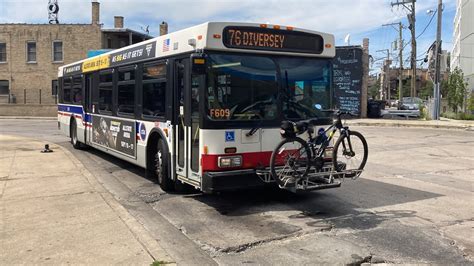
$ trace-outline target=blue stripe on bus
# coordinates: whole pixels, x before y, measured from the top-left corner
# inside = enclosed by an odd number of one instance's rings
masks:
[[[82,118],[87,122],[91,123],[91,115],[89,114],[85,114],[82,106],[65,105],[59,104],[58,105],[58,111],[71,113],[81,115]],[[85,120],[84,118],[84,114],[85,116]]]

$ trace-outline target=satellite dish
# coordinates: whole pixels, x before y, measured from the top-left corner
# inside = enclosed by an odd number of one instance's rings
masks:
[[[347,44],[345,45],[350,45],[350,34],[347,34],[344,40],[344,42]]]

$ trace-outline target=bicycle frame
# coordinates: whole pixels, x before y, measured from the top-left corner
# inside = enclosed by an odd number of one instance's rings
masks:
[[[351,113],[337,111],[335,121],[325,129],[321,129],[321,134],[315,133],[314,128],[315,124],[314,120],[310,120],[298,125],[294,122],[292,122],[295,127],[295,132],[297,132],[297,127],[303,126],[305,128],[309,138],[293,137],[282,141],[275,149],[272,155],[270,169],[261,169],[257,170],[257,175],[265,182],[278,181],[280,188],[289,190],[293,192],[305,190],[311,190],[332,188],[340,186],[345,178],[357,179],[362,172],[367,158],[367,145],[365,139],[359,132],[351,131],[348,126],[344,126],[341,120],[341,116],[345,114],[353,115]],[[361,139],[364,149],[364,155],[363,159],[358,167],[346,169],[347,164],[343,161],[339,161],[339,156],[350,158],[355,156],[351,139],[352,134]],[[290,148],[291,152],[283,159],[284,165],[282,165],[275,159],[285,150],[284,145],[287,143],[294,143],[295,141],[304,145],[295,149]],[[337,139],[332,150],[332,157],[325,152],[336,137]],[[307,157],[299,157],[305,153]],[[335,137],[337,131],[339,135]],[[342,154],[338,153],[342,150]]]
[[[351,152],[352,152],[352,148],[351,146],[349,134],[346,133],[350,130],[348,128],[343,126],[342,123],[341,118],[341,114],[337,116],[337,121],[324,130],[324,134],[328,136],[328,138],[322,143],[318,149],[316,149],[316,141],[318,136],[317,136],[313,138],[313,137],[309,131],[308,133],[309,135],[309,139],[308,143],[313,154],[312,155],[313,160],[314,158],[323,157],[325,151],[327,147],[328,147],[336,132],[337,131],[339,130],[340,134],[340,136],[346,135],[347,136],[349,140],[348,144]],[[345,144],[343,141],[342,146],[343,144],[344,153],[346,150]],[[331,131],[329,134],[327,132]]]

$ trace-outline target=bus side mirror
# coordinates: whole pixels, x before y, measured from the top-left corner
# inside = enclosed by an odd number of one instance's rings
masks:
[[[204,74],[206,71],[206,59],[204,55],[200,54],[193,54],[191,55],[192,73],[195,74]]]

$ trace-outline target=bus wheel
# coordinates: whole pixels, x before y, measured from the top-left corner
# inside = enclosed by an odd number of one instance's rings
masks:
[[[77,132],[77,127],[76,120],[74,119],[71,120],[70,133],[70,139],[72,146],[76,149],[80,149],[83,147],[81,143],[78,141]]]
[[[172,191],[174,187],[174,182],[170,179],[169,166],[169,154],[170,153],[166,152],[164,140],[160,139],[158,141],[156,154],[155,155],[155,170],[159,185],[165,191]]]

